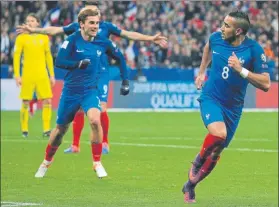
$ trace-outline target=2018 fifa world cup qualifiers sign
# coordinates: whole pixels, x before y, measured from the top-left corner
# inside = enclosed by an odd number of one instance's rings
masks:
[[[130,99],[125,97],[126,104],[120,99],[114,99],[114,107],[118,108],[138,108],[161,109],[194,109],[199,107],[199,102],[198,104],[197,98],[199,97],[200,91],[197,90],[194,83],[192,82],[187,83],[183,82],[151,82],[141,83],[135,82],[131,84],[131,95]]]

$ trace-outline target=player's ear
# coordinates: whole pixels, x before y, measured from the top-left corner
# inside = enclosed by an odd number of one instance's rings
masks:
[[[243,33],[243,30],[241,28],[237,28],[236,31],[236,35],[239,35]]]

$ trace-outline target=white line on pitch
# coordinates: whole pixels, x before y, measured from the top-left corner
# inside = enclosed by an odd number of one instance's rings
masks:
[[[17,206],[38,206],[43,204],[37,203],[29,203],[17,202],[1,201],[1,207],[10,207],[14,206],[12,207]]]
[[[200,138],[186,137],[172,136],[174,137],[165,137],[157,136],[159,137],[153,136],[142,136],[144,137],[140,137],[137,139],[144,140],[204,140],[204,138]],[[255,139],[251,138],[252,139],[246,138],[234,138],[234,143],[235,141],[246,142],[272,142],[277,140],[267,139],[262,138],[264,139],[259,138]],[[130,139],[130,137],[120,136],[120,139]]]
[[[196,146],[182,145],[168,145],[152,144],[148,144],[130,143],[121,143],[115,142],[111,144],[117,145],[128,146],[149,147],[157,147],[170,148],[174,148],[191,149],[199,149],[201,148]],[[268,149],[261,149],[243,148],[228,148],[225,150],[234,151],[239,151],[256,152],[265,152],[274,153],[278,153],[278,150]]]
[[[182,145],[172,145],[152,144],[137,143],[115,142],[111,142],[112,145],[130,146],[143,147],[155,147],[168,148],[187,149],[200,149],[200,146]],[[252,152],[261,152],[274,153],[278,153],[278,150],[274,149],[262,149],[244,148],[228,148],[225,150],[233,151]],[[47,143],[47,140],[40,139],[36,140],[32,139],[3,139],[2,137],[1,142],[13,142],[24,143],[22,142],[29,143]],[[72,143],[71,141],[65,140],[64,143]],[[85,142],[86,141],[81,141],[81,143],[89,143],[89,141]]]

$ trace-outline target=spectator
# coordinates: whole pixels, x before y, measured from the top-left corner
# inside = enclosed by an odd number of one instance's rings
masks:
[[[132,30],[148,34],[153,34],[160,30],[164,36],[168,36],[169,48],[164,50],[152,44],[135,42],[132,46],[125,40],[116,37],[112,37],[120,49],[127,54],[126,57],[132,60],[131,66],[137,64],[137,68],[148,68],[153,66],[170,67],[194,68],[199,66],[201,59],[202,48],[210,33],[217,31],[221,27],[223,21],[221,13],[227,13],[236,8],[240,10],[248,12],[251,21],[252,27],[249,32],[249,37],[258,41],[265,49],[267,56],[275,61],[274,67],[278,74],[278,59],[276,60],[278,53],[278,2],[235,1],[231,2],[227,1],[198,2],[180,1],[157,2],[151,1],[129,2],[121,1],[117,2],[109,1],[104,1],[100,7],[102,20],[111,21],[121,28]],[[28,10],[38,13],[43,23],[47,23],[54,8],[58,9],[59,17],[59,22],[54,22],[58,19],[52,16],[53,24],[66,25],[73,21],[77,21],[77,14],[83,5],[81,1],[77,2],[61,1],[58,2],[45,1],[41,2],[1,2],[1,53],[5,51],[1,57],[1,63],[9,63],[12,56],[12,50],[3,49],[8,48],[7,44],[11,44],[11,39],[7,41],[7,32],[8,36],[17,25],[22,23]],[[52,42],[52,49],[55,57],[58,48],[65,37],[55,37]],[[125,14],[129,10],[127,6],[135,6],[137,13],[133,16],[126,17]],[[131,55],[129,51],[136,53]],[[4,31],[8,26],[8,30]]]

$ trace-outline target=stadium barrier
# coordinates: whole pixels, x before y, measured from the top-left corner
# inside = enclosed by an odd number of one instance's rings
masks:
[[[171,81],[167,82],[163,81],[141,83],[132,81],[130,85],[131,90],[129,96],[121,96],[119,91],[121,82],[117,81],[111,81],[108,97],[108,106],[111,111],[168,111],[172,112],[177,111],[199,111],[199,105],[197,98],[199,97],[200,91],[196,90],[194,82],[183,82],[179,81],[177,82]],[[270,90],[266,93],[259,90],[250,85],[248,86],[247,93],[245,100],[245,111],[278,111],[278,83],[272,83]],[[1,79],[1,110],[20,110],[21,104],[19,97],[20,90],[16,85],[14,80],[10,79]],[[53,97],[52,101],[53,109],[57,109],[59,102],[61,91],[63,87],[63,81],[57,81],[53,89]],[[41,107],[39,103],[38,108]]]

